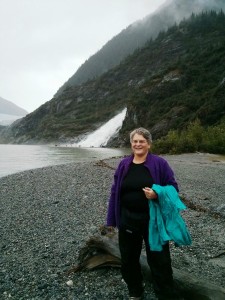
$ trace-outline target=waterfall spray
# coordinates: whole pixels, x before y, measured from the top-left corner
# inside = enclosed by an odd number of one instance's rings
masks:
[[[95,131],[91,133],[84,139],[77,143],[76,146],[83,147],[101,147],[106,145],[110,138],[114,136],[120,129],[122,126],[123,121],[125,117],[127,109],[125,107],[121,112],[108,121]]]

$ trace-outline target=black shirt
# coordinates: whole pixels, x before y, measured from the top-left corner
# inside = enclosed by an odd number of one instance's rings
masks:
[[[121,190],[121,226],[128,228],[134,228],[138,229],[140,227],[144,226],[148,223],[149,219],[149,211],[148,200],[145,195],[142,189],[145,187],[152,187],[153,180],[149,171],[144,165],[144,163],[138,164],[132,163],[122,183]]]

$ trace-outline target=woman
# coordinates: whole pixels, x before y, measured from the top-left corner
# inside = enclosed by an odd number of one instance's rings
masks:
[[[149,244],[149,209],[148,200],[153,201],[157,201],[157,195],[151,188],[154,183],[162,186],[173,185],[178,192],[178,187],[172,170],[166,160],[149,152],[152,140],[150,132],[143,128],[138,128],[130,133],[130,137],[131,147],[133,154],[121,161],[114,175],[114,182],[111,189],[111,194],[109,202],[107,218],[107,226],[112,227],[117,227],[119,230],[119,244],[121,256],[121,270],[122,276],[127,285],[129,293],[130,299],[141,299],[143,294],[144,285],[139,260],[142,248],[143,240],[145,243],[147,260],[152,272],[154,290],[159,299],[178,299],[173,287],[173,280],[170,253],[168,243],[165,244],[162,251],[151,251]]]

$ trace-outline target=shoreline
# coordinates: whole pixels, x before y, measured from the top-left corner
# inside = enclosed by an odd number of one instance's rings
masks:
[[[47,145],[13,145],[0,145],[0,178],[5,176],[10,175],[21,172],[26,170],[30,170],[49,166],[65,164],[70,163],[93,161],[114,156],[118,156],[123,154],[128,153],[128,149],[104,148],[91,148],[69,147],[55,147]]]
[[[0,298],[5,299],[28,300],[33,299],[38,300],[107,299],[111,300],[127,299],[127,291],[121,280],[120,271],[116,269],[108,268],[66,276],[65,272],[77,263],[79,250],[91,236],[97,232],[99,227],[104,224],[109,194],[115,168],[121,158],[101,159],[106,165],[102,165],[95,161],[52,166],[25,171],[0,178],[0,248],[1,252],[0,263]],[[225,240],[225,206],[224,193],[225,164],[219,160],[217,156],[210,161],[207,154],[163,155],[167,160],[175,172],[180,188],[180,194],[194,204],[209,208],[210,212],[193,209],[187,209],[182,214],[191,232],[193,243],[190,247],[183,247],[177,248],[171,245],[171,251],[173,266],[179,269],[184,269],[192,274],[216,284],[222,286],[224,282],[225,264],[224,248]],[[146,284],[145,297],[155,299],[151,286]],[[220,212],[221,216],[216,218],[212,212]],[[69,287],[68,280],[73,282]]]

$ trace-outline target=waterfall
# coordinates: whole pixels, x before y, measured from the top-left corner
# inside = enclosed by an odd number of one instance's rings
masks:
[[[84,147],[98,147],[105,146],[111,137],[115,135],[120,129],[122,126],[123,121],[125,117],[127,109],[125,107],[121,112],[108,121],[96,130],[88,135],[88,136],[75,145],[75,146]]]

